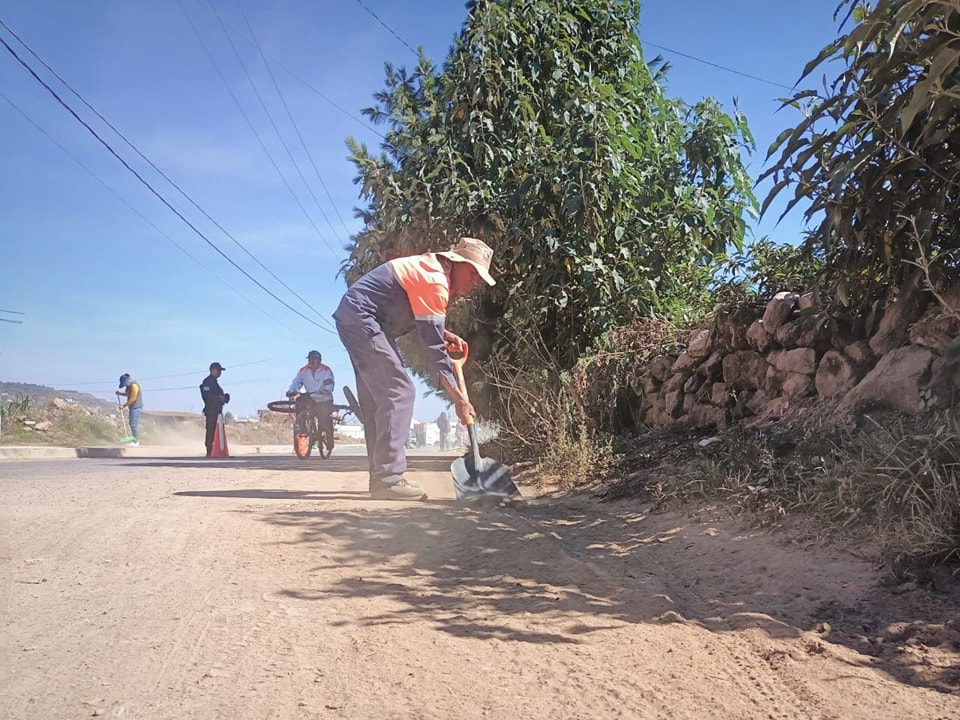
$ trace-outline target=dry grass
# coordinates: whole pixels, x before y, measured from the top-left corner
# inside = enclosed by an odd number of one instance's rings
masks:
[[[640,424],[635,416],[637,394],[632,385],[657,355],[678,351],[678,340],[687,331],[666,321],[649,319],[641,319],[629,325],[611,329],[599,342],[599,346],[594,353],[581,359],[573,373],[577,400],[593,427],[606,432],[619,433],[632,430]]]
[[[49,445],[70,447],[93,444],[115,443],[120,435],[119,424],[114,418],[70,412],[58,412],[50,406],[38,407],[34,404],[29,396],[22,396],[14,400],[0,405],[0,415],[3,431],[0,437],[0,445]],[[20,419],[28,417],[36,421],[51,420],[52,424],[49,430],[45,432],[36,431],[24,425]]]
[[[890,571],[923,568],[939,563],[960,564],[960,421],[951,414],[913,418],[890,416],[863,419],[858,425],[838,425],[826,419],[802,417],[768,430],[736,428],[723,435],[721,441],[703,449],[689,439],[684,448],[658,449],[647,464],[608,486],[607,497],[644,494],[665,502],[701,497],[723,497],[754,513],[759,524],[777,524],[788,518],[799,519],[812,535],[854,543],[879,544],[884,564]]]
[[[572,374],[558,366],[543,339],[533,330],[525,338],[524,365],[520,365],[495,353],[481,368],[488,388],[496,399],[499,434],[492,443],[502,459],[528,467],[527,476],[535,476],[540,482],[566,488],[570,488],[608,477],[616,466],[618,458],[614,448],[614,437],[595,428],[577,394]]]

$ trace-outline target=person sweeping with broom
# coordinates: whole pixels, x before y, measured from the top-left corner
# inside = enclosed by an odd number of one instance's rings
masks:
[[[124,409],[128,409],[131,435],[121,439],[122,443],[138,448],[140,439],[140,422],[143,410],[143,398],[140,385],[132,379],[129,373],[125,373],[119,377],[119,385],[120,389],[115,392],[118,398],[118,405],[122,418]],[[125,397],[126,401],[121,405],[120,397]]]
[[[424,489],[417,483],[404,477],[406,469],[405,445],[413,414],[415,395],[414,383],[404,369],[396,344],[396,338],[415,330],[428,358],[455,407],[458,418],[465,423],[476,414],[466,395],[460,390],[448,352],[463,353],[464,340],[444,328],[449,299],[469,294],[480,286],[496,284],[489,270],[493,252],[484,242],[471,238],[462,238],[449,252],[430,253],[394,259],[372,270],[355,282],[344,295],[334,316],[339,336],[347,350],[355,371],[369,465],[369,486],[371,494],[378,499],[410,500],[425,497]]]

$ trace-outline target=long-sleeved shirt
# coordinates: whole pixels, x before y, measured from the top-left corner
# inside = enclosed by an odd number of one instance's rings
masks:
[[[343,297],[334,317],[340,324],[373,326],[373,331],[380,330],[391,340],[415,330],[426,351],[426,356],[438,374],[443,377],[453,386],[457,384],[444,340],[445,322],[449,296],[449,284],[445,271],[436,254],[430,253],[395,259],[379,266],[362,277],[350,287]]]
[[[321,363],[316,370],[311,369],[309,365],[305,365],[300,369],[290,385],[288,392],[298,392],[302,388],[317,401],[332,401],[334,390],[334,377],[331,368]]]
[[[139,384],[133,381],[132,381],[127,385],[125,387],[125,395],[127,399],[125,403],[120,407],[125,408],[143,408],[143,402],[141,390]]]
[[[219,385],[218,379],[210,375],[204,379],[200,386],[201,397],[204,403],[203,414],[208,415],[218,415],[222,410],[225,403],[225,393]]]

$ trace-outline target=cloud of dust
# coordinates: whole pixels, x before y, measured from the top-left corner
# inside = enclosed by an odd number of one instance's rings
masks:
[[[480,421],[475,423],[475,430],[477,434],[478,442],[481,444],[493,441],[498,438],[501,432],[501,428],[499,423],[494,421]]]
[[[187,421],[178,422],[174,424],[160,423],[150,420],[145,420],[142,433],[144,444],[162,446],[188,446],[197,445],[203,447],[205,435],[205,428],[203,420]]]

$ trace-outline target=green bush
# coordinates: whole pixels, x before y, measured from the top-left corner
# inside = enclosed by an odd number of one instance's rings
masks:
[[[780,291],[804,292],[813,288],[823,268],[822,254],[813,255],[804,247],[787,244],[774,243],[767,238],[763,238],[751,244],[745,251],[729,256],[711,287],[713,309],[750,302],[760,302],[767,301]]]
[[[819,279],[824,297],[840,305],[863,308],[891,286],[898,285],[912,264],[933,262],[943,283],[960,281],[960,171],[960,0],[879,0],[865,5],[855,0],[842,0],[837,12],[853,18],[852,28],[826,47],[805,67],[802,77],[833,62],[844,68],[824,89],[799,92],[784,103],[804,112],[801,122],[780,135],[767,154],[780,156],[764,175],[775,181],[762,209],[787,188],[795,188],[786,211],[802,200],[811,201],[804,217],[814,224],[803,246],[806,253],[825,260]]]
[[[31,398],[27,395],[19,394],[15,400],[8,401],[0,404],[0,419],[5,424],[12,421],[15,418],[21,415],[25,415],[31,410]]]
[[[345,269],[349,281],[392,256],[445,248],[462,233],[484,238],[495,248],[494,269],[499,281],[469,312],[451,316],[451,324],[472,337],[487,336],[487,349],[520,360],[521,339],[535,328],[546,338],[551,355],[567,370],[606,329],[642,316],[687,316],[702,298],[716,261],[730,246],[742,247],[746,215],[755,211],[752,184],[741,161],[740,151],[753,145],[745,120],[737,111],[731,118],[711,99],[689,106],[664,96],[662,62],[647,63],[634,29],[639,21],[639,3],[634,0],[476,0],[441,70],[422,57],[413,72],[386,66],[386,85],[366,114],[387,131],[381,154],[349,140],[365,206],[360,213],[365,226],[355,237]]]

